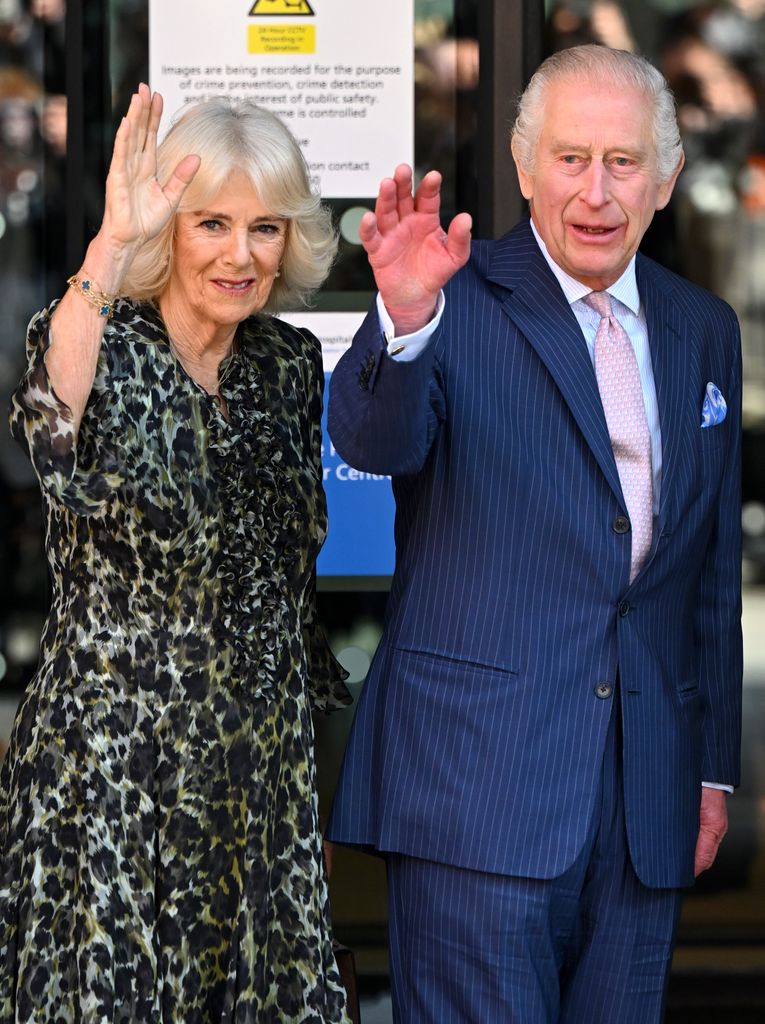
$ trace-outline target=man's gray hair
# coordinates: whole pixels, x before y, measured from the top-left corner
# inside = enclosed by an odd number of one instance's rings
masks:
[[[675,99],[662,74],[644,58],[628,52],[594,44],[588,44],[565,49],[547,58],[535,72],[519,100],[517,116],[512,131],[513,153],[528,174],[533,175],[536,150],[544,116],[545,103],[549,86],[558,82],[578,79],[591,82],[607,82],[622,87],[634,88],[644,93],[653,105],[653,129],[658,175],[661,182],[666,182],[672,177],[683,152],[677,121]]]

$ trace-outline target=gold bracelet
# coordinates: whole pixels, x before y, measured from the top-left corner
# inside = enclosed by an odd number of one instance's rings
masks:
[[[93,286],[93,282],[88,278],[81,279],[75,274],[67,279],[67,284],[81,295],[98,310],[99,314],[107,319],[112,317],[116,296],[110,296],[102,292],[97,291]]]

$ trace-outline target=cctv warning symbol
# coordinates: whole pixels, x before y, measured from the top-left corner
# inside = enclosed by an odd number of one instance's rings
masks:
[[[265,16],[273,15],[280,16],[301,15],[299,16],[314,15],[313,7],[305,0],[256,0],[250,12],[250,16],[254,15]]]

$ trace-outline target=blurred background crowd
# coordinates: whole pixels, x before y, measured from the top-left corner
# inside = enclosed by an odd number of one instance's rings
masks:
[[[741,320],[744,358],[744,618],[746,646],[744,785],[731,801],[731,834],[718,864],[686,905],[670,1019],[747,1023],[765,1010],[765,0],[537,0],[540,54],[589,41],[642,52],[663,71],[676,95],[687,162],[670,206],[657,216],[642,246],[652,257],[729,300]],[[97,7],[106,29],[108,89],[114,118],[118,120],[136,83],[148,76],[148,0],[93,0],[67,5],[66,0],[0,0],[0,394],[6,402],[22,370],[24,329],[31,313],[62,291],[71,267],[66,266],[67,203],[71,203],[73,150],[67,148],[67,94],[73,89],[66,37]],[[445,178],[445,218],[460,208],[475,213],[482,173],[476,140],[480,73],[479,20],[494,0],[415,0],[415,156],[417,174],[438,166]],[[48,594],[39,496],[29,463],[0,426],[0,743],[8,731],[19,693],[33,671]],[[339,853],[335,870],[334,912],[338,934],[354,946],[367,1002],[367,1021],[386,1020],[385,880],[379,864],[351,853]],[[335,580],[319,596],[335,648],[359,690],[381,629],[385,585]],[[346,308],[364,308],[370,299],[371,277],[356,239],[343,238],[340,258],[325,291]],[[322,799],[329,801],[352,710],[317,728]],[[510,127],[514,97],[507,96],[506,123]],[[80,187],[96,196],[102,191],[83,180]],[[508,189],[516,189],[508,153]],[[101,90],[104,83],[85,81],[85,90]],[[535,0],[516,0],[531,11]],[[102,125],[107,138],[114,123]]]

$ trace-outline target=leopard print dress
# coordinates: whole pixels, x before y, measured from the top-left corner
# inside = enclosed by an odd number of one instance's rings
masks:
[[[333,956],[315,791],[311,706],[326,710],[348,703],[348,692],[315,619],[315,560],[327,528],[320,459],[321,363],[316,339],[268,316],[255,316],[240,326],[233,356],[220,368],[228,414],[189,378],[172,354],[161,318],[152,306],[122,300],[107,328],[88,405],[76,439],[68,409],[54,394],[45,372],[49,311],[38,314],[29,327],[27,372],[11,404],[12,433],[27,447],[42,484],[53,595],[38,671],[21,703],[0,780],[0,1021],[105,1024],[266,1024],[270,1022],[347,1022],[345,998]]]

